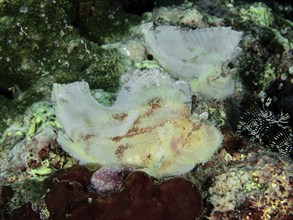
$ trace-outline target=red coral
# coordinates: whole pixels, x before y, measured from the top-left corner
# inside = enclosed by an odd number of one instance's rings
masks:
[[[147,174],[140,172],[133,172],[126,180],[121,191],[104,198],[98,198],[98,193],[85,191],[81,184],[75,181],[72,182],[68,181],[55,182],[52,190],[47,195],[45,199],[50,214],[53,219],[79,219],[87,220],[96,219],[138,219],[142,220],[147,219],[186,219],[184,220],[194,219],[200,215],[202,211],[202,198],[197,188],[190,182],[182,178],[174,178],[166,181],[159,185],[156,185]]]
[[[87,188],[90,184],[90,179],[93,173],[86,168],[82,166],[76,165],[70,168],[66,169],[65,169],[55,173],[54,175],[47,179],[46,179],[44,184],[46,188],[51,188],[54,186],[55,182],[65,181],[70,182],[76,182],[82,185],[84,187],[82,188]]]
[[[39,214],[35,212],[32,208],[30,203],[29,203],[22,205],[19,209],[15,210],[12,215],[9,219],[18,220],[22,220],[26,219],[33,220],[39,220],[41,219]]]

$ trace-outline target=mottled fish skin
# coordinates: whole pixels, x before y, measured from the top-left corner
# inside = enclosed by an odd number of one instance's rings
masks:
[[[188,81],[193,91],[207,98],[214,98],[222,100],[230,96],[234,93],[234,81],[231,76],[227,63],[232,61],[239,55],[242,50],[238,45],[244,33],[232,30],[231,27],[220,27],[200,28],[195,30],[166,25],[162,25],[154,27],[153,23],[146,23],[142,25],[142,32],[147,47],[150,52],[157,60],[162,67],[173,76],[179,79]]]
[[[202,122],[191,116],[191,93],[187,82],[173,80],[169,75],[156,69],[142,71],[137,71],[125,77],[116,101],[111,107],[105,107],[94,99],[90,94],[89,85],[85,82],[78,82],[66,85],[54,84],[52,98],[56,115],[65,131],[58,134],[58,141],[64,150],[84,164],[95,163],[102,165],[126,165],[135,166],[153,176],[158,177],[175,175],[189,172],[196,164],[206,162],[220,146],[222,141],[221,132],[208,122]]]

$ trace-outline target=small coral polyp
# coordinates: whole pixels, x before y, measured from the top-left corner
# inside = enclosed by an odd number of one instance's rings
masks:
[[[213,125],[207,122],[202,122],[192,117],[190,109],[191,93],[188,84],[183,81],[175,81],[167,74],[156,69],[151,69],[144,71],[137,71],[122,78],[123,82],[115,103],[110,107],[105,107],[93,98],[90,94],[89,85],[85,82],[77,82],[65,85],[54,84],[52,97],[56,115],[65,131],[58,134],[58,141],[64,150],[83,164],[118,165],[129,165],[134,166],[150,175],[158,177],[187,173],[198,163],[206,162],[219,147],[222,141],[222,135]]]

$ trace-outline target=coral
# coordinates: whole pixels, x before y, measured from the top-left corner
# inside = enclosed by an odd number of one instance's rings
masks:
[[[145,60],[147,55],[146,53],[146,49],[145,48],[141,42],[137,40],[130,40],[124,44],[122,44],[121,51],[121,52],[127,56],[135,63]]]
[[[90,0],[92,1],[81,2],[77,4],[76,8],[77,14],[76,18],[74,22],[74,26],[78,28],[81,35],[94,42],[100,44],[106,44],[114,42],[121,41],[129,32],[130,27],[134,25],[139,23],[142,19],[142,17],[135,15],[127,14],[124,10],[121,3],[122,1],[94,1]],[[82,13],[84,12],[83,8],[90,8],[88,13]]]
[[[147,23],[142,26],[142,30],[146,44],[148,48],[164,69],[177,78],[189,81],[192,89],[199,94],[209,98],[223,99],[233,94],[234,92],[234,83],[227,69],[224,68],[226,63],[233,60],[242,51],[237,46],[242,37],[242,32],[237,32],[225,27],[203,28],[205,29],[190,30],[180,29],[179,27],[171,26],[162,26],[154,27],[152,23]]]
[[[0,145],[3,147],[9,145],[11,146],[16,144],[20,139],[30,137],[43,130],[45,126],[60,127],[60,124],[56,121],[53,109],[48,102],[37,102],[31,106],[22,114],[22,118],[9,118],[5,121],[10,126],[1,134]]]
[[[71,25],[74,19],[73,10],[74,12],[73,3],[64,0],[54,1],[37,2],[30,0],[24,2],[20,0],[14,0],[12,1],[2,1],[0,5],[0,62],[1,70],[0,79],[1,83],[0,88],[5,89],[18,87],[22,96],[15,96],[14,100],[8,99],[0,94],[0,133],[9,126],[5,121],[9,118],[14,119],[19,116],[29,107],[35,102],[42,100],[49,100],[51,88],[53,82],[65,83],[84,79],[92,85],[112,92],[117,90],[119,83],[119,76],[125,71],[126,67],[123,56],[115,49],[103,49],[99,46],[80,36],[77,29]],[[98,34],[101,35],[106,31],[104,30]],[[103,17],[102,19],[108,21]]]
[[[102,1],[84,0],[78,1],[50,0],[46,1],[0,0],[0,148],[0,219],[114,219],[118,217],[122,219],[196,219],[203,208],[202,219],[292,219],[292,163],[288,157],[268,151],[264,146],[268,146],[288,154],[292,151],[292,41],[292,8],[290,0],[264,1],[257,3],[250,1],[208,0],[187,1],[183,0],[156,0],[155,11],[140,16],[126,14],[146,11],[133,9],[136,4],[130,4],[126,7],[125,3],[144,4],[148,1],[126,0]],[[89,92],[101,105],[87,115],[91,118],[102,107],[113,122],[100,124],[100,120],[88,120],[92,123],[75,123],[75,119],[85,120],[74,108],[69,108],[67,124],[75,126],[77,133],[91,130],[87,125],[109,132],[111,127],[114,134],[122,130],[119,125],[124,125],[125,131],[119,138],[117,145],[131,140],[136,143],[146,140],[142,145],[147,159],[147,150],[154,152],[153,143],[160,149],[158,158],[167,161],[166,155],[181,145],[179,134],[186,134],[182,127],[207,138],[203,142],[212,141],[214,134],[203,134],[206,128],[220,127],[224,139],[221,152],[207,156],[207,162],[201,165],[187,151],[188,157],[168,157],[175,167],[186,161],[196,167],[188,172],[171,173],[180,175],[198,186],[204,199],[198,198],[197,190],[191,183],[181,178],[153,178],[141,173],[133,173],[127,176],[119,172],[127,163],[108,164],[97,171],[97,177],[112,185],[110,193],[99,194],[91,183],[92,175],[97,166],[91,167],[91,171],[81,166],[67,167],[79,162],[63,151],[59,143],[62,135],[68,138],[72,137],[63,132],[50,103],[44,102],[30,106],[38,100],[48,101],[53,83],[66,83],[85,80],[93,90]],[[185,26],[179,29],[187,42],[184,31],[196,32],[209,27],[229,27],[233,30],[242,30],[245,34],[241,42],[242,54],[235,60],[225,60],[220,67],[211,68],[209,78],[203,78],[203,84],[196,78],[191,84],[195,91],[192,96],[185,83],[170,81],[168,76],[161,81],[155,81],[148,89],[135,86],[131,73],[122,77],[121,90],[132,97],[117,95],[125,100],[122,110],[115,112],[126,113],[113,115],[120,74],[133,68],[144,69],[160,68],[152,50],[146,48],[141,35],[141,23],[154,21],[154,31],[159,39],[163,34],[162,25]],[[82,152],[88,147],[95,148],[104,143],[100,135],[89,144],[79,141],[67,146]],[[227,124],[226,117],[237,118],[243,111],[241,135],[234,132]],[[265,102],[271,98],[270,104],[249,107],[256,99]],[[121,147],[125,157],[133,159],[134,151]],[[139,132],[144,132],[145,138],[132,139]],[[71,98],[77,101],[84,98],[72,95]],[[261,143],[252,142],[253,137],[258,137]],[[134,166],[135,169],[144,170],[144,166]],[[227,112],[227,102],[233,107]],[[141,71],[147,75],[154,70]],[[163,127],[156,126],[161,122],[165,123]],[[202,152],[192,149],[202,157]],[[232,94],[231,99],[221,100],[227,97]],[[202,60],[212,61],[203,56]],[[108,180],[103,177],[105,170]],[[61,88],[70,88],[62,84]],[[149,82],[146,76],[143,81]],[[3,133],[5,127],[10,127]],[[171,112],[175,105],[175,112]]]
[[[190,8],[190,9],[185,10],[181,18],[180,23],[181,25],[185,25],[189,27],[199,28],[205,26],[203,19],[203,17],[200,13],[199,11],[194,8]]]
[[[256,3],[252,5],[251,4],[248,8],[244,8],[244,7],[240,9],[240,15],[242,19],[243,22],[248,22],[246,21],[252,22],[257,25],[261,26],[266,27],[270,26],[274,21],[274,17],[272,13],[272,10],[264,4],[262,3]]]
[[[100,103],[106,106],[112,106],[115,101],[116,95],[115,93],[107,92],[101,89],[95,89],[97,90],[92,90],[92,94],[95,99]]]
[[[168,24],[175,25],[179,25],[180,15],[181,14],[182,14],[184,10],[182,8],[176,7],[161,7],[159,8],[153,12],[153,18],[156,23],[163,25]]]
[[[6,194],[5,188],[10,187],[13,191],[13,195],[5,202],[5,197],[3,197],[4,203],[0,214],[2,218],[2,213],[13,213],[12,219],[17,219],[21,214],[28,216],[32,215],[31,219],[39,213],[42,217],[46,215],[42,201],[45,192],[42,188],[42,181],[49,175],[59,169],[68,166],[72,166],[73,161],[69,157],[69,161],[62,153],[56,140],[57,136],[56,129],[58,125],[53,114],[52,108],[49,107],[48,103],[36,103],[33,108],[29,109],[26,113],[23,121],[16,121],[6,130],[0,142],[1,149],[0,156],[0,183],[2,192]],[[3,217],[5,220],[10,218]]]
[[[43,188],[42,182],[42,178],[36,179],[38,178],[34,178],[28,179],[30,178],[27,179],[21,182],[21,180],[16,183],[15,182],[12,186],[14,193],[13,198],[11,198],[8,204],[9,205],[6,210],[9,210],[14,213],[26,206],[29,205],[34,213],[43,217],[47,215],[43,198],[46,194],[46,189]]]
[[[172,178],[158,185],[153,182],[149,176],[141,172],[134,172],[125,180],[121,191],[103,198],[98,197],[96,193],[87,191],[88,188],[87,184],[81,183],[77,180],[72,179],[68,181],[64,179],[62,180],[51,182],[50,190],[45,198],[48,210],[52,219],[64,219],[66,215],[68,219],[96,219],[141,219],[183,219],[190,220],[200,216],[202,209],[202,201],[201,196],[197,188],[190,182],[182,178]],[[56,179],[53,175],[51,180]],[[68,172],[68,170],[61,172]]]
[[[70,158],[67,159],[65,155],[62,155],[62,151],[56,141],[57,136],[55,128],[48,126],[42,128],[42,124],[48,123],[45,117],[42,118],[43,122],[39,123],[38,126],[34,127],[39,133],[25,137],[19,141],[17,137],[13,139],[14,134],[4,138],[5,142],[0,142],[3,144],[0,155],[0,183],[2,190],[9,186],[13,191],[13,195],[8,199],[4,198],[3,207],[0,207],[0,216],[4,215],[3,219],[10,219],[6,215],[12,215],[11,219],[18,219],[18,216],[31,216],[27,218],[33,219],[33,216],[40,214],[42,219],[47,219],[46,212],[42,198],[46,193],[42,187],[42,181],[48,176],[57,170],[71,165],[77,162]],[[26,132],[25,126],[21,132]],[[13,143],[18,140],[15,144]],[[10,132],[14,130],[11,129]]]
[[[77,182],[85,189],[87,189],[91,183],[90,184],[90,179],[93,173],[86,168],[82,166],[78,165],[73,165],[75,166],[58,171],[51,176],[47,178],[44,182],[45,189],[46,188],[52,188],[54,185],[55,184],[59,182]]]
[[[115,191],[121,188],[123,182],[126,178],[134,169],[135,168],[127,166],[129,167],[124,166],[120,167],[107,167],[105,166],[94,172],[91,178],[91,183],[99,194],[107,194],[108,192]]]
[[[0,218],[3,219],[10,219],[21,220],[25,218],[27,219],[38,220],[40,219],[40,215],[32,209],[32,203],[27,203],[20,206],[22,207],[15,208],[17,207],[13,207],[13,203],[15,203],[19,202],[19,197],[15,196],[15,192],[11,187],[7,186],[1,186],[0,191]],[[29,195],[25,195],[23,196],[28,196],[29,198]]]
[[[209,190],[210,195],[211,193],[210,202],[215,206],[214,211],[222,211],[222,212],[230,210],[234,210],[240,199],[245,196],[248,188],[249,181],[251,181],[251,175],[250,175],[244,171],[240,170],[234,170],[230,169],[226,174],[222,174],[216,177],[215,181],[215,185],[213,185]],[[261,187],[250,182],[250,185],[256,185],[253,187],[249,187],[252,189]]]
[[[7,205],[10,199],[13,197],[14,193],[13,189],[9,186],[1,186],[0,189],[0,216],[3,220],[3,215],[5,208]]]
[[[0,155],[0,183],[7,182],[13,182],[22,180],[29,177],[36,177],[47,175],[55,169],[58,169],[73,163],[72,159],[67,159],[60,153],[59,155],[59,145],[56,140],[57,138],[57,128],[61,126],[56,120],[53,110],[49,103],[43,102],[36,103],[30,108],[26,112],[23,116],[22,120],[15,120],[5,131],[0,141],[0,146],[1,150]]]
[[[55,219],[65,219],[65,216],[73,210],[83,205],[87,205],[92,202],[90,201],[98,196],[93,192],[89,192],[88,189],[90,185],[90,178],[92,174],[89,170],[84,167],[78,166],[74,166],[70,168],[62,170],[56,173],[50,177],[46,179],[44,183],[44,187],[49,191],[44,199],[50,218]]]
[[[205,24],[203,20],[203,16],[200,13],[196,8],[190,8],[186,9],[183,7],[161,7],[154,11],[153,15],[153,19],[156,24],[165,25],[180,25],[197,28],[197,27],[201,27],[205,26]]]
[[[215,20],[213,19],[219,20],[217,19],[222,19],[227,12],[229,8],[230,8],[232,4],[227,4],[227,2],[220,0],[199,0],[196,2],[196,6],[203,11],[204,11],[209,18]]]
[[[42,150],[46,151],[51,145],[53,149],[54,142],[56,145],[56,134],[52,129],[48,127],[44,132],[37,135],[30,140],[21,141],[15,145],[12,149],[5,149],[0,153],[1,159],[1,168],[0,166],[1,173],[0,178],[1,176],[0,182],[6,181],[11,182],[15,181],[15,179],[20,179],[19,175],[29,166],[35,168],[40,166],[41,161],[46,158],[44,156],[41,160],[40,155],[43,155],[43,152],[41,153]]]
[[[213,205],[212,213],[209,215],[209,219],[230,219],[231,215],[236,219],[245,219],[253,216],[257,219],[285,219],[286,216],[290,216],[293,210],[292,189],[293,166],[292,161],[273,153],[267,152],[260,149],[251,149],[245,152],[242,152],[242,157],[236,157],[237,152],[231,157],[233,166],[227,169],[222,173],[216,176],[211,187],[209,189],[210,196],[209,200]]]
[[[186,82],[172,80],[168,74],[154,69],[143,71],[136,71],[130,75],[125,75],[123,79],[124,83],[118,93],[116,102],[110,107],[103,106],[90,95],[88,84],[84,82],[78,82],[66,85],[55,84],[52,93],[52,100],[57,118],[62,125],[65,132],[58,133],[58,141],[64,150],[84,164],[97,163],[101,165],[128,165],[135,166],[156,177],[180,174],[190,171],[196,164],[206,162],[210,157],[220,146],[222,139],[221,133],[212,125],[207,122],[203,122],[191,117],[190,106],[191,96],[189,87]]]
[[[40,215],[33,210],[30,203],[26,204],[25,204],[18,209],[14,211],[10,218],[16,220],[23,220],[24,218],[32,220],[37,220],[41,219]]]
[[[292,48],[292,39],[290,42],[290,38],[292,38],[292,34],[288,34],[292,29],[292,21],[284,19],[282,15],[280,17],[276,12],[274,15],[272,9],[263,3],[256,3],[252,5],[244,5],[238,8],[236,13],[239,15],[239,19],[237,19],[237,22],[242,22],[244,26],[249,26],[254,25],[254,28],[252,27],[247,28],[258,32],[257,35],[258,35],[262,32],[258,30],[269,30],[270,34],[274,35],[273,40],[273,44],[277,43],[281,45],[288,54]]]

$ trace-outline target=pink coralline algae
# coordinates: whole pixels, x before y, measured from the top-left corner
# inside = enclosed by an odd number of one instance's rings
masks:
[[[115,167],[105,166],[94,172],[91,178],[91,182],[93,186],[98,193],[102,195],[106,194],[112,191],[119,190],[117,189],[121,188],[123,182],[128,175],[133,171],[134,171],[134,168],[129,166]]]
[[[207,199],[212,205],[211,215],[207,215],[209,220],[228,219],[278,220],[292,219],[293,203],[293,164],[290,158],[274,153],[270,152],[265,149],[258,146],[253,146],[240,152],[236,152],[225,158],[230,158],[229,162],[221,174],[216,175],[213,179],[213,183],[209,189],[209,198]],[[210,207],[211,204],[206,205]]]

